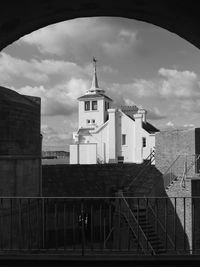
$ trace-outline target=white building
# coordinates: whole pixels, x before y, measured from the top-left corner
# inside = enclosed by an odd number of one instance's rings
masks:
[[[117,163],[119,159],[129,163],[141,163],[147,158],[154,148],[155,144],[155,133],[159,130],[146,121],[146,111],[143,109],[139,109],[135,106],[124,106],[120,108],[111,108],[112,99],[105,94],[105,91],[99,88],[98,83],[96,69],[96,61],[94,58],[94,71],[92,85],[90,89],[82,96],[78,98],[79,104],[78,108],[79,126],[78,131],[73,134],[74,144],[70,146],[70,164],[86,164],[109,163]]]

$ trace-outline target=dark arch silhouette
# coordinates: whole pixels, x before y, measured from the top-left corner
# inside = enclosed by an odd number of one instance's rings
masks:
[[[197,4],[194,2],[191,4],[184,0],[169,0],[165,1],[155,0],[118,0],[114,1],[100,0],[67,0],[69,1],[63,0],[19,0],[17,1],[5,0],[1,2],[0,35],[0,50],[26,34],[45,26],[66,20],[81,17],[104,16],[118,16],[133,19],[141,20],[161,27],[175,33],[188,41],[200,49],[200,38],[198,24],[200,24],[199,11]]]
[[[164,1],[156,0],[117,0],[113,1],[101,0],[47,0],[20,0],[16,1],[8,0],[1,0],[0,19],[0,51],[4,48],[21,37],[29,33],[47,25],[79,17],[106,16],[118,16],[133,19],[141,20],[161,27],[175,33],[188,41],[200,49],[200,39],[199,28],[200,20],[197,0],[190,3],[185,0],[168,0]]]

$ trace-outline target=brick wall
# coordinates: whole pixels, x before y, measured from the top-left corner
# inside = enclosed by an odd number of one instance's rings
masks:
[[[192,190],[191,188],[193,200],[192,201],[192,210],[193,226],[192,224],[193,230],[193,236],[194,236],[192,244],[193,244],[193,248],[198,254],[198,252],[200,248],[200,181],[199,176],[197,176],[192,179],[191,184]]]
[[[100,165],[42,165],[42,180],[43,196],[92,196],[113,196],[116,191],[129,185],[129,183],[135,179],[134,183],[129,192],[129,195],[134,196],[142,196],[159,195],[163,190],[163,184],[160,172],[153,166],[148,167],[144,173],[137,179],[135,178],[144,166],[144,164],[107,164],[103,165],[99,164]]]
[[[187,161],[187,166],[190,166],[193,160],[194,160],[194,156],[196,152],[195,147],[195,129],[188,129],[184,130],[163,131],[156,133],[155,142],[156,151],[155,160],[155,164],[157,168],[161,173],[165,173],[171,164],[177,157],[179,154],[182,157],[177,161],[176,166],[174,169],[175,175],[179,175],[183,173],[184,166],[184,162]],[[190,173],[194,173],[195,165],[191,169]]]
[[[185,187],[182,187],[181,182],[181,178],[180,178],[172,184],[166,192],[167,197],[168,197],[171,204],[171,209],[173,210],[169,215],[171,235],[173,235],[175,221],[174,223],[174,218],[173,214],[174,210],[176,211],[177,219],[177,228],[176,226],[177,236],[176,241],[177,247],[184,247],[184,235],[185,237],[185,241],[188,240],[188,245],[185,245],[186,249],[192,249],[192,213],[191,192],[191,179],[189,178],[188,177],[185,181]],[[183,232],[184,228],[185,226],[185,233]]]
[[[178,178],[169,186],[169,187],[163,195],[168,198],[169,206],[168,220],[169,230],[170,235],[176,243],[177,248],[180,247],[191,250],[193,247],[192,212],[191,189],[191,177],[195,175],[195,171],[197,171],[200,162],[197,162],[196,167],[194,164],[185,178],[185,187],[181,186],[182,182],[184,167],[186,162],[187,169],[191,166],[195,159],[194,155],[200,153],[200,129],[198,128],[196,129],[177,130],[160,132],[156,134],[156,155],[155,164],[158,169],[162,173],[166,175],[166,171],[174,160],[180,155],[177,161],[169,172],[168,174]],[[163,209],[163,214],[160,219],[164,222],[166,217]],[[176,224],[174,217],[174,211],[176,214]],[[176,238],[174,238],[174,233],[176,229]],[[162,210],[163,206],[159,208]]]

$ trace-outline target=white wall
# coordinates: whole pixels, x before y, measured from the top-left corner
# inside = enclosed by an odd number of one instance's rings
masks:
[[[86,144],[87,142],[92,143],[96,143],[97,145],[97,158],[104,163],[108,162],[109,155],[108,146],[108,144],[107,146],[109,140],[108,133],[108,123],[106,123],[100,130],[90,136],[86,136],[85,139]]]
[[[96,164],[97,162],[97,145],[92,143],[88,144],[79,144],[79,154],[80,164]]]
[[[143,129],[142,130],[142,137],[145,137],[146,139],[146,147],[143,147],[143,159],[145,159],[149,156],[152,151],[152,150],[155,146],[155,134],[150,134]]]
[[[155,134],[150,134],[141,127],[142,125],[142,118],[138,118],[138,123],[134,121],[124,114],[125,113],[118,112],[117,115],[117,156],[121,156],[120,155],[124,157],[124,162],[137,162],[147,158],[155,146]],[[126,136],[126,145],[122,145],[122,135],[125,134]],[[142,148],[142,138],[145,137],[146,139],[146,147]],[[137,124],[137,130],[135,126],[135,125]]]
[[[72,144],[74,145],[70,145],[70,164],[78,164],[79,162],[79,160],[78,155],[79,157],[78,152],[78,145],[76,144]]]
[[[103,163],[108,163],[110,159],[117,161],[118,156],[124,156],[124,162],[136,162],[141,163],[143,159],[147,158],[155,145],[155,134],[150,134],[142,128],[142,115],[138,113],[138,118],[134,121],[122,112],[119,110],[112,109],[110,109],[111,113],[109,116],[110,119],[114,114],[114,110],[115,110],[115,118],[116,119],[112,118],[113,122],[109,119],[105,124],[101,123],[102,127],[98,130],[97,128],[95,132],[90,135],[86,135],[82,141],[79,148],[79,158],[78,160],[77,150],[70,147],[70,163],[75,165],[77,161],[82,164],[86,164],[90,163],[93,164],[97,163],[97,159]],[[86,122],[86,114],[89,114],[87,118],[94,118],[94,113],[98,113],[98,111],[97,111],[83,113],[79,115],[83,121],[84,116]],[[122,136],[124,133],[126,136],[126,144],[122,146]],[[142,148],[142,137],[146,137],[146,147]],[[82,104],[82,108],[84,111],[84,101],[80,101]],[[116,133],[114,130],[114,124],[116,127]],[[96,146],[96,150],[92,147],[95,145]],[[103,103],[102,108],[105,108]],[[115,143],[115,148],[113,147]],[[82,127],[87,125],[84,126],[82,123]],[[137,124],[137,127],[134,126]]]
[[[70,164],[96,164],[97,162],[97,144],[92,143],[88,144],[90,143],[86,144],[78,144],[70,145]]]
[[[90,120],[94,119],[95,121],[95,125],[98,126],[102,125],[104,122],[104,118],[105,108],[104,99],[92,98],[94,99],[85,99],[84,101],[82,100],[79,101],[79,128],[81,127],[85,128],[86,127],[90,127],[93,125],[91,124],[87,124],[87,120],[89,119]],[[97,110],[91,110],[85,111],[85,101],[90,101],[90,108],[92,104],[92,101],[96,101],[98,102],[97,106],[98,104]]]
[[[117,156],[123,156],[124,158],[124,162],[133,162],[134,158],[133,157],[134,139],[133,137],[134,131],[134,121],[132,121],[129,117],[124,114],[120,112],[118,112],[118,119],[117,138]],[[125,134],[126,136],[126,144],[124,145],[122,145],[122,135]],[[121,120],[121,126],[120,123],[120,118]]]
[[[117,162],[117,134],[116,136],[117,128],[117,110],[113,108],[108,110],[109,116],[109,122],[108,129],[109,127],[108,136],[109,140],[107,146],[108,146],[109,154],[109,163],[113,163]]]

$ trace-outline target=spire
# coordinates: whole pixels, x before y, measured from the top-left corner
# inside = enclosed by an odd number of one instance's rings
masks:
[[[93,77],[91,89],[94,89],[99,88],[97,76],[96,70],[96,66],[97,60],[96,61],[95,57],[93,57],[93,64],[94,68]]]

